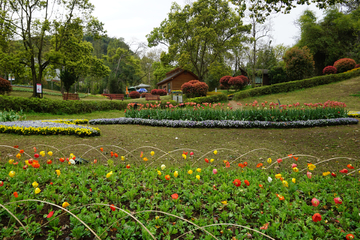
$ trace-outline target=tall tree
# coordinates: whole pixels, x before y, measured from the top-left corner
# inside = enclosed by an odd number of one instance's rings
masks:
[[[43,77],[44,72],[47,67],[53,63],[59,61],[59,52],[70,35],[74,24],[85,27],[88,34],[97,35],[103,32],[103,25],[90,15],[94,8],[89,0],[48,0],[44,1],[36,0],[30,0],[26,1],[20,0],[9,1],[9,7],[5,16],[0,14],[0,18],[5,22],[10,25],[14,35],[22,41],[24,48],[24,57],[21,62],[26,66],[30,67],[33,85],[33,96],[36,97],[36,83],[40,83]],[[49,36],[52,36],[52,43],[50,43]]]
[[[168,18],[163,21],[160,26],[154,29],[147,37],[149,47],[157,46],[160,44],[164,44],[169,47],[169,57],[174,60],[183,68],[192,71],[198,76],[200,80],[204,80],[210,66],[228,51],[232,47],[241,44],[246,38],[245,34],[249,31],[250,26],[244,26],[241,20],[241,16],[232,10],[228,2],[224,0],[199,0],[191,4],[186,4],[183,9],[177,4],[173,2]]]

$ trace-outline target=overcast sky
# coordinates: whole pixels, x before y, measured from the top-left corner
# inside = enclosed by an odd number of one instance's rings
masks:
[[[171,6],[172,0],[157,0],[153,1],[145,0],[118,0],[114,1],[106,0],[90,0],[95,6],[95,10],[92,14],[105,24],[105,28],[109,37],[120,37],[124,38],[126,43],[137,42],[143,42],[147,43],[146,37],[155,27],[159,27],[161,22],[166,18]],[[272,15],[272,21],[273,31],[271,34],[273,37],[272,45],[280,44],[282,43],[288,46],[293,46],[296,42],[296,38],[299,34],[299,29],[295,26],[294,22],[302,13],[305,9],[315,10],[318,18],[322,18],[322,11],[318,10],[313,4],[309,6],[300,6],[292,10],[291,14],[280,14]],[[185,1],[183,0],[177,0],[176,2],[183,6]]]

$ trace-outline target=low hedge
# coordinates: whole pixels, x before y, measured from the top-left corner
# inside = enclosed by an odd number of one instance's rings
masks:
[[[201,104],[204,103],[211,103],[226,102],[228,101],[228,96],[222,93],[220,94],[214,95],[203,97],[191,98],[185,99],[185,102],[193,102]]]
[[[238,100],[250,97],[257,96],[266,95],[285,92],[289,92],[306,88],[309,88],[317,86],[345,80],[355,77],[360,76],[360,69],[356,70],[338,74],[333,74],[329,75],[313,77],[313,78],[294,81],[282,83],[275,84],[267,86],[259,87],[246,90],[238,92],[234,94],[234,100]]]
[[[44,98],[26,98],[22,97],[2,96],[0,94],[0,108],[8,111],[12,110],[17,111],[23,110],[25,112],[36,112],[56,114],[72,114],[89,113],[95,111],[120,110],[124,110],[127,106],[127,102],[119,101],[75,101],[77,100],[72,101],[56,100]]]

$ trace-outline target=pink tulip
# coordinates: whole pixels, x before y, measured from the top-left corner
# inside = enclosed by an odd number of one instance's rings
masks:
[[[339,197],[338,197],[334,198],[335,205],[336,204],[342,204],[342,199]]]
[[[280,158],[276,160],[278,161],[276,162],[281,163],[282,161],[282,159]]]
[[[311,201],[311,202],[314,207],[317,207],[319,204],[319,200],[315,198],[314,197]]]
[[[195,154],[192,152],[190,152],[190,156],[193,156]]]
[[[312,176],[312,173],[308,171],[307,174],[307,176],[310,180]]]
[[[297,167],[297,164],[294,163],[290,166],[293,168]]]
[[[213,174],[217,174],[218,173],[217,169],[213,169]]]

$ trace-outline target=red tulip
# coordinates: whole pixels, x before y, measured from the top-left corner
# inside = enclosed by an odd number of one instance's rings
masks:
[[[53,182],[50,182],[50,185],[53,185]]]
[[[297,167],[297,164],[293,163],[291,166],[291,168],[293,168]]]
[[[233,182],[233,184],[237,187],[241,186],[241,181],[239,179],[235,179]]]
[[[258,168],[264,165],[261,163],[259,163],[255,166]]]
[[[266,230],[268,228],[269,224],[270,223],[265,223],[261,228],[260,226],[260,230]]]
[[[170,196],[174,199],[178,199],[178,194],[176,193],[174,194],[173,194]]]
[[[347,234],[346,237],[347,240],[351,240],[355,238],[353,234]]]
[[[209,163],[209,161],[206,157],[205,159],[205,162],[208,163]]]
[[[335,204],[342,204],[342,199],[339,197],[335,198],[334,199]]]
[[[192,152],[190,152],[190,156],[193,156],[195,154]]]
[[[244,162],[244,166],[246,167],[248,163],[246,162]]]
[[[126,167],[128,170],[130,168],[130,164],[129,163]]]
[[[242,168],[246,167],[245,166],[244,164],[240,163],[237,165]]]
[[[101,146],[100,151],[103,152],[103,148]]]
[[[307,174],[307,176],[310,180],[312,177],[312,173],[308,171]]]
[[[245,180],[244,182],[248,187],[250,184],[248,180]]]
[[[118,155],[116,152],[114,155],[117,159]]]
[[[0,186],[1,188],[4,184],[4,182],[2,181],[0,181]]]
[[[354,169],[354,167],[350,164],[349,164],[346,166],[350,169]]]
[[[16,199],[18,197],[18,193],[16,192],[13,193],[13,194],[15,197]]]
[[[47,216],[47,218],[51,218],[53,216],[54,212],[55,211],[51,211]]]
[[[226,168],[229,168],[230,167],[230,163],[228,162],[226,162]]]
[[[18,148],[20,146],[16,145],[15,144],[14,148]]]
[[[322,220],[322,216],[318,213],[316,213],[312,216],[312,220],[315,222],[321,221]]]
[[[311,201],[311,202],[314,207],[317,207],[319,204],[319,200],[315,198],[314,197]]]
[[[170,176],[169,175],[165,175],[165,179],[168,180],[170,180]]]
[[[64,162],[65,160],[65,158],[60,158],[59,160],[60,162]]]
[[[52,160],[48,159],[47,162],[47,164],[52,164]]]
[[[336,177],[336,174],[333,172],[330,174],[334,177]]]
[[[24,165],[23,168],[25,171],[28,167],[28,165]]]
[[[112,211],[115,211],[116,209],[113,203],[112,205],[111,203],[110,207]]]
[[[347,169],[343,169],[338,172],[343,173],[345,174],[349,172],[348,171]]]
[[[35,153],[34,156],[35,158],[39,158],[40,155],[37,153]]]
[[[276,160],[278,161],[277,162],[280,164],[282,161],[282,159],[280,158]]]
[[[28,162],[30,165],[34,162],[33,161],[32,159],[29,159]]]

